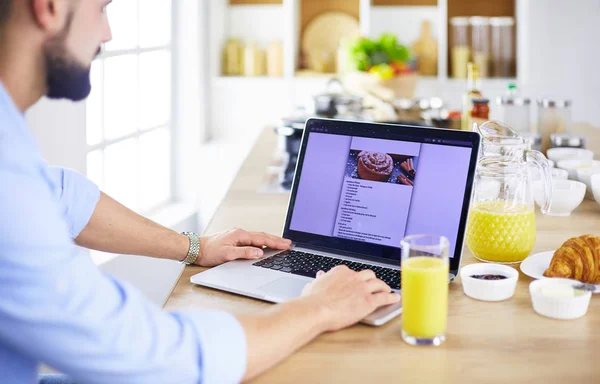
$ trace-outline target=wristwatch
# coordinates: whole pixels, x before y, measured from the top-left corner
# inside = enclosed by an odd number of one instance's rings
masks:
[[[200,237],[196,233],[192,232],[182,232],[182,234],[188,237],[190,243],[188,252],[185,258],[180,262],[188,265],[194,264],[198,257],[200,252]]]

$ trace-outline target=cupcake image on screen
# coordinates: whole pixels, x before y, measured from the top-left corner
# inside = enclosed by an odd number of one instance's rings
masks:
[[[393,161],[390,155],[384,153],[376,152],[361,151],[358,155],[357,159],[358,163],[358,174],[361,179],[373,181],[379,181],[383,182],[388,181],[393,171]]]
[[[346,176],[351,178],[377,182],[383,182],[402,185],[409,187],[413,187],[415,182],[418,157],[406,155],[363,150],[351,150],[349,154]]]

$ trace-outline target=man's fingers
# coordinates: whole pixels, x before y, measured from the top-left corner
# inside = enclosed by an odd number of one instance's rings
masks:
[[[289,248],[291,245],[291,241],[287,239],[283,239],[283,238],[265,233],[261,233],[251,232],[250,235],[252,238],[253,245],[258,246],[266,246],[273,249],[280,249],[284,250]],[[255,244],[257,241],[259,244]]]
[[[373,280],[371,279],[376,279],[376,277],[375,273],[371,270],[366,269],[368,270],[363,270],[359,272],[358,273],[359,278],[364,281]]]
[[[279,237],[264,233],[253,232],[249,232],[241,230],[233,231],[235,238],[234,240],[237,245],[247,246],[262,247],[266,246],[270,248],[283,250],[288,249],[291,245],[291,241]]]
[[[329,270],[329,273],[339,273],[352,271],[348,268],[348,266],[341,264],[343,265],[338,265]]]
[[[369,292],[374,293],[385,292],[389,293],[391,292],[391,288],[384,282],[378,279],[373,279],[368,281],[367,282],[367,288]]]
[[[249,246],[250,247],[232,247],[227,249],[228,253],[226,257],[227,260],[246,259],[256,259],[262,257],[264,254],[263,250],[258,248]]]
[[[379,292],[380,293],[375,293],[371,296],[373,296],[373,304],[374,304],[376,308],[378,308],[382,306],[389,305],[396,303],[400,301],[401,297],[399,294],[395,293]]]

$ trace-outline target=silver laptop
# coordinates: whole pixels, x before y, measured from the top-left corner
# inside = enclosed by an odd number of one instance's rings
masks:
[[[407,235],[421,233],[444,235],[450,240],[450,282],[457,275],[460,264],[466,223],[480,141],[477,133],[398,125],[367,123],[320,119],[309,119],[306,124],[288,208],[283,236],[293,241],[290,251],[266,251],[263,259],[248,261],[233,261],[192,276],[191,283],[276,303],[298,297],[319,270],[325,271],[343,263],[353,270],[371,269],[395,291],[400,292],[400,240]],[[378,309],[362,321],[367,324],[382,325],[402,312],[401,303]]]

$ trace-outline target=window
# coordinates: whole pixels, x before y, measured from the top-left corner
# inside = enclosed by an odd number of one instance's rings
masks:
[[[172,0],[120,0],[112,3],[107,10],[114,40],[107,43],[101,56],[93,62],[91,75],[92,91],[87,102],[87,174],[104,192],[135,211],[145,213],[172,200],[172,154],[171,150],[172,130],[172,45],[171,40]]]

